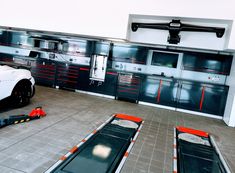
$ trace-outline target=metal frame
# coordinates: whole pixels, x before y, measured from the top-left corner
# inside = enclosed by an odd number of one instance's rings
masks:
[[[64,161],[70,156],[76,152],[79,148],[81,148],[84,143],[94,135],[97,134],[95,133],[101,129],[113,119],[116,115],[117,114],[114,114],[109,118],[102,124],[91,133],[87,136],[78,144],[71,149],[70,150],[69,152],[64,155],[54,164],[47,170],[43,173],[50,173],[52,171]],[[115,173],[119,173],[123,167],[126,160],[129,155],[130,152],[133,147],[136,140],[143,125],[144,121],[142,121],[130,144],[126,150],[124,155],[117,168],[116,169]]]

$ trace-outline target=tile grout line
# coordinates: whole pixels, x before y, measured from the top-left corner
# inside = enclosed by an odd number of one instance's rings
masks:
[[[166,142],[165,145],[165,154],[164,163],[163,172],[165,172],[166,162],[166,158],[167,148],[168,136],[169,132],[168,134],[169,130],[168,129],[169,123],[167,126]],[[168,116],[167,123],[169,121],[169,117]]]
[[[158,138],[157,139],[159,132],[160,127],[161,119],[159,123],[158,121],[158,125],[157,136],[155,140],[154,147],[153,151],[154,149],[155,151],[155,148]],[[150,163],[148,168],[148,172],[150,172],[150,168],[153,158],[153,153],[155,152],[152,152],[150,160]]]
[[[32,134],[14,143],[10,145],[5,148],[0,150],[0,152],[4,151],[21,142],[35,135],[40,133],[45,130],[52,127],[57,124],[65,120],[70,118],[75,114],[78,112],[80,111],[78,111],[76,112],[71,114],[65,118],[61,119],[62,120],[57,121],[54,123],[40,130],[39,130]],[[86,109],[88,108],[83,108]]]
[[[14,170],[19,171],[23,173],[27,173],[27,172],[17,169],[9,167],[5,165],[0,164],[0,166]]]
[[[134,169],[136,169],[137,162],[140,156],[140,154],[144,145],[144,143],[145,139],[144,139],[141,146],[139,154],[138,153],[137,159],[135,165],[133,170],[132,168],[132,173],[134,173]],[[152,115],[151,122],[152,122],[153,117]],[[150,124],[148,130],[148,132],[150,128]]]

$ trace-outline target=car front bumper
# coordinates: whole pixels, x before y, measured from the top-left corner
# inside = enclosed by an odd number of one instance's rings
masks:
[[[35,79],[32,77],[29,79],[32,85],[31,86],[31,97],[33,97],[35,93]]]

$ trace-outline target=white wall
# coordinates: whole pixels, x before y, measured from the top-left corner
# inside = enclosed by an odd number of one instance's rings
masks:
[[[229,91],[228,93],[226,105],[223,120],[224,118],[225,123],[230,126],[235,127],[235,79],[235,58],[233,58],[233,60],[231,68],[230,74],[227,79],[226,84],[227,85],[229,85]]]
[[[150,15],[171,16],[188,17],[201,18],[224,19],[235,20],[234,6],[235,2],[232,0],[215,0],[211,1],[199,0],[195,1],[185,0],[120,0],[117,1],[105,0],[94,1],[90,0],[68,0],[64,1],[54,0],[19,0],[21,1],[13,0],[1,0],[0,21],[0,26],[6,26],[24,28],[51,31],[62,32],[86,35],[100,36],[118,38],[126,38],[126,34],[129,14],[141,14]],[[235,27],[233,26],[231,38],[228,47],[235,50]]]

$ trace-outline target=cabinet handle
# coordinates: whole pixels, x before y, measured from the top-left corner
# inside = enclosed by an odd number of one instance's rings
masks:
[[[200,106],[199,109],[202,110],[203,103],[204,99],[205,91],[205,86],[203,86],[202,91],[200,102]]]
[[[157,103],[161,102],[160,101],[161,87],[162,83],[162,79],[160,79],[159,87],[158,88],[157,99]]]

